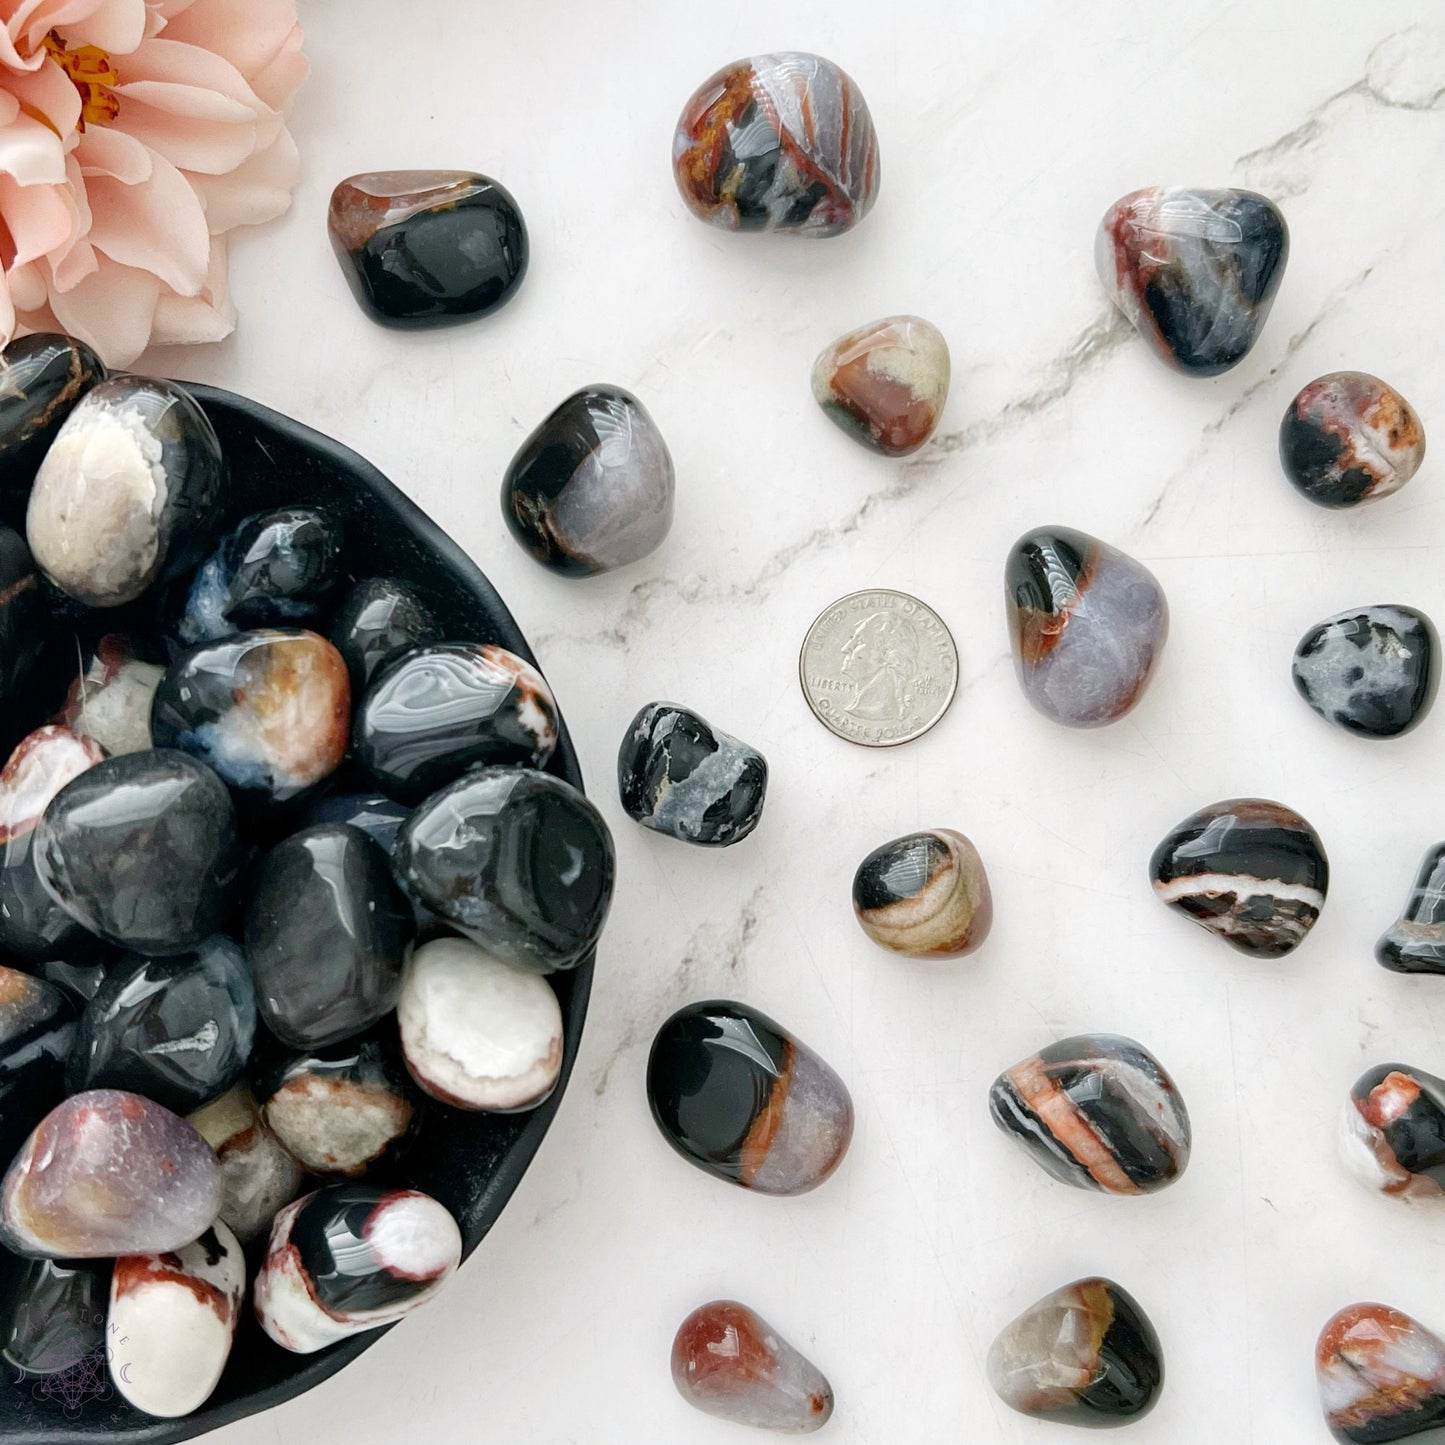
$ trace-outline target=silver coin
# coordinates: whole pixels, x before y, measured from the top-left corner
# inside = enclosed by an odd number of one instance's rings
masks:
[[[850,593],[823,611],[808,630],[799,658],[800,683],[808,706],[827,729],[847,740],[868,747],[896,746],[921,736],[939,721],[955,696],[959,672],[957,650],[948,628],[931,608],[908,594],[888,589]]]

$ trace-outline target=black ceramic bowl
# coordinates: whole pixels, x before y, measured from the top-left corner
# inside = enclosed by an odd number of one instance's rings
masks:
[[[448,637],[495,642],[531,661],[536,661],[501,598],[462,550],[384,476],[356,453],[280,414],[224,390],[186,383],[215,425],[232,475],[232,523],[254,510],[288,504],[322,504],[344,521],[348,578],[387,575],[405,581],[428,602]],[[181,1420],[157,1420],[130,1408],[111,1388],[102,1362],[92,1357],[58,1377],[16,1379],[16,1369],[0,1363],[0,1442],[53,1445],[98,1440],[154,1445],[187,1439],[293,1398],[332,1375],[365,1351],[384,1331],[371,1331],[310,1355],[290,1354],[271,1342],[257,1326],[247,1302],[226,1373],[204,1407]],[[430,1103],[426,1127],[404,1165],[407,1182],[439,1199],[459,1221],[466,1256],[477,1247],[511,1196],[551,1124],[575,1060],[592,981],[593,958],[552,977],[565,1019],[565,1053],[558,1087],[544,1104],[527,1113],[488,1116]],[[581,789],[582,776],[564,721],[559,746],[549,769]]]

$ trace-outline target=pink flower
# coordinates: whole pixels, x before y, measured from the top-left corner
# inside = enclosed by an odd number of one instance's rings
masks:
[[[90,343],[111,366],[126,366],[149,344],[214,341],[230,334],[236,319],[226,284],[227,233],[236,226],[266,221],[286,211],[300,171],[296,148],[285,126],[285,108],[307,70],[294,0],[0,0],[0,344],[29,331],[65,331]]]

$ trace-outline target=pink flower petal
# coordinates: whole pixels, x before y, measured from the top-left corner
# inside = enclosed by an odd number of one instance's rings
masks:
[[[98,259],[88,239],[92,223],[85,182],[79,162],[73,153],[67,159],[67,174],[69,178],[69,194],[75,213],[75,233],[70,243],[53,254],[50,259],[54,287],[61,291],[70,289],[98,268]]]
[[[68,292],[52,292],[51,303],[58,323],[66,333],[76,336],[96,349],[113,369],[131,364],[148,343],[162,283],[152,272],[125,267],[103,257],[97,271]]]
[[[156,108],[128,97],[115,127],[132,137],[179,168],[191,171],[223,175],[233,170],[252,154],[257,144],[257,128],[253,114],[244,111],[244,120],[215,121],[195,117],[183,118],[169,110]],[[165,87],[173,91],[179,87]]]
[[[14,334],[16,327],[16,315],[8,284],[3,275],[0,275],[0,340],[7,344]]]
[[[11,268],[6,277],[15,311],[20,313],[42,307],[46,304],[48,294],[43,266],[34,261]]]
[[[81,102],[78,90],[57,64],[49,61],[36,70],[4,75],[3,86],[29,113],[47,121],[59,138],[75,131],[81,112]]]
[[[227,280],[227,251],[224,239],[214,242],[211,265],[206,284],[198,296],[189,298],[164,293],[157,302],[151,339],[151,345],[189,344],[221,341],[235,329],[236,312],[230,298]]]
[[[41,122],[28,115],[20,114],[0,132],[0,171],[12,177],[21,186],[57,185],[65,182],[65,153],[60,139]]]
[[[204,283],[209,259],[210,238],[200,200],[180,172],[165,159],[154,154],[151,178],[141,185],[127,186],[110,177],[99,175],[87,178],[87,189],[93,216],[90,239],[99,252],[123,265],[148,271],[182,295],[195,295]]]
[[[200,196],[213,239],[237,226],[261,223],[285,214],[300,175],[300,158],[290,132],[282,129],[271,144],[224,177],[189,173],[188,178]]]
[[[105,0],[86,17],[55,23],[69,49],[93,44],[114,56],[125,56],[136,50],[145,36],[147,16],[144,0]]]
[[[196,0],[186,10],[169,21],[165,33],[168,38],[189,43],[222,56],[248,79],[268,67],[291,41],[292,33],[298,29],[295,0]]]
[[[108,127],[91,127],[80,139],[74,153],[84,176],[102,175],[112,177],[127,185],[138,185],[149,179],[153,168],[152,153],[143,143],[121,129]]]
[[[74,235],[75,212],[60,185],[20,185],[9,175],[0,173],[0,211],[14,247],[12,265],[24,265],[64,246]]]
[[[309,73],[309,63],[302,51],[303,31],[298,23],[275,57],[265,68],[247,76],[253,89],[262,101],[280,112],[289,108],[291,97]]]
[[[122,97],[137,90],[142,82],[167,82],[188,93],[179,97],[187,106],[199,104],[198,114],[220,117],[230,112],[223,106],[226,98],[254,112],[261,107],[244,76],[224,58],[194,46],[173,41],[163,36],[148,41],[119,67],[120,79],[114,90]],[[214,102],[202,99],[214,91]]]

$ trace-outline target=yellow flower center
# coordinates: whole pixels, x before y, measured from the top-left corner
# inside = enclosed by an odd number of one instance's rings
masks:
[[[119,76],[108,53],[99,47],[88,45],[70,48],[55,30],[44,36],[43,47],[76,87],[83,104],[78,128],[83,132],[89,124],[110,124],[119,114],[119,99],[110,88],[118,83]]]

